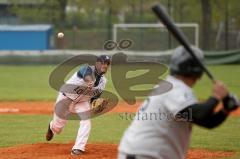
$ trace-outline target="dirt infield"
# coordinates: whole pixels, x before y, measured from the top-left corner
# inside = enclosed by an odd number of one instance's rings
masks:
[[[71,157],[70,152],[72,145],[71,143],[67,144],[57,144],[37,143],[39,144],[34,144],[18,146],[7,148],[2,148],[0,149],[1,159],[28,159],[32,158],[37,159],[73,159],[77,158],[86,159],[113,159],[117,157],[117,145],[115,144],[89,144],[87,145],[87,149],[85,154],[79,157]],[[188,154],[188,155],[187,159],[213,159],[231,156],[235,154],[233,152],[211,151],[196,149],[191,149]]]
[[[52,102],[34,101],[23,101],[19,102],[0,102],[0,114],[52,114],[54,109],[54,103]],[[121,102],[112,110],[111,109],[111,113],[128,112],[135,112],[140,103],[141,102],[138,102],[134,105],[128,105],[127,103]]]
[[[28,159],[32,158],[37,159],[67,159],[65,158],[71,159],[76,157],[70,156],[70,151],[73,144],[71,143],[67,144],[47,143],[36,143],[38,144],[21,145],[5,148],[0,148],[1,159]],[[54,102],[39,102],[35,101],[33,102],[0,102],[0,114],[52,114],[54,109]],[[117,144],[106,144],[100,143],[102,144],[88,144],[86,153],[82,156],[77,158],[86,159],[111,159],[116,158],[117,154]],[[212,159],[216,158],[229,157],[234,155],[234,152],[212,151],[201,149],[192,149],[189,150],[187,159]],[[140,104],[140,101],[134,105],[128,105],[122,102],[117,105],[110,113],[129,112],[135,112]],[[240,116],[240,110],[239,110],[232,113],[232,115],[236,116]]]
[[[22,101],[20,102],[0,102],[0,114],[52,114],[54,109],[54,103],[52,102],[34,101],[25,101],[27,102]],[[137,102],[135,105],[128,105],[128,104],[124,102],[120,102],[114,109],[109,112],[111,113],[130,112],[136,112],[137,109],[141,102]],[[234,116],[240,116],[240,109],[239,109],[231,114]]]

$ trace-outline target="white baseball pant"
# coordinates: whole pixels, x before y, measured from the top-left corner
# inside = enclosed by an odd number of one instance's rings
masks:
[[[87,120],[80,120],[80,125],[76,139],[75,143],[72,149],[79,149],[83,151],[85,151],[85,147],[90,133],[91,127],[91,123],[90,119],[85,119]],[[61,102],[66,104],[64,105],[68,110],[68,112],[74,113],[78,113],[85,112],[90,110],[90,103],[85,101],[83,102],[78,102],[76,103],[71,100],[67,97],[65,96],[61,93],[59,93],[56,103]],[[58,134],[62,131],[64,127],[67,123],[67,119],[65,118],[60,118],[59,115],[56,114],[56,109],[55,109],[53,117],[53,119],[50,123],[50,127],[54,134]]]

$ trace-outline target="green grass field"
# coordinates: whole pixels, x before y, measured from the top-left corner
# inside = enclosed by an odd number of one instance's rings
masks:
[[[51,88],[48,83],[48,77],[55,66],[48,65],[46,66],[10,66],[0,65],[0,97],[1,101],[32,100],[55,100],[57,92]],[[51,115],[0,115],[0,123],[1,127],[0,132],[0,147],[13,146],[13,145],[31,143],[45,142],[44,136],[48,123],[51,119]],[[239,130],[240,126],[240,117],[230,117],[223,125],[211,131],[197,127],[195,127],[193,131],[191,147],[198,148],[205,148],[211,150],[215,150],[234,151],[239,152],[236,156],[230,159],[235,159],[240,157],[240,134]],[[118,114],[113,115],[105,115],[93,119],[93,123],[92,132],[90,138],[90,142],[97,142],[118,143],[124,131],[130,122],[121,119]],[[220,66],[209,66],[212,73],[219,79],[223,80],[228,86],[230,90],[240,96],[239,87],[240,75],[240,65],[222,65]],[[56,137],[53,142],[64,142],[74,141],[77,132],[79,121],[69,121],[69,122],[62,134]],[[198,83],[194,89],[199,99],[204,99],[208,97],[211,91],[211,82],[204,76],[202,80]],[[116,91],[113,86],[110,79],[106,89],[116,93]],[[110,77],[110,73],[106,76]]]
[[[0,65],[0,89],[1,87],[0,96],[0,100],[55,100],[57,92],[49,86],[48,80],[50,73],[54,70],[55,66],[50,65],[38,66],[12,66]],[[240,85],[239,83],[240,79],[240,65],[222,65],[220,66],[209,66],[209,68],[214,75],[215,75],[216,79],[220,79],[224,81],[228,85],[230,90],[240,96],[240,92],[238,89]],[[211,82],[204,76],[202,80],[198,83],[194,89],[199,99],[204,99],[208,97],[211,91]],[[112,84],[111,79],[110,78],[106,89],[112,92],[117,93]],[[137,72],[132,74],[138,74],[142,72],[140,71]],[[107,77],[111,77],[110,74],[107,74]],[[122,66],[118,69],[120,69],[126,66]]]
[[[0,139],[1,143],[0,147],[12,146],[18,144],[32,143],[41,142],[45,142],[45,133],[49,122],[52,116],[49,115],[0,115],[0,123],[1,127],[0,134],[1,134]],[[198,148],[204,148],[212,150],[240,151],[240,136],[239,132],[240,124],[240,118],[236,117],[230,117],[224,124],[212,131],[195,126],[193,134],[191,147]],[[109,115],[104,115],[100,117],[93,119],[92,134],[91,132],[90,142],[97,142],[118,143],[123,133],[123,130],[127,128],[127,127],[131,121],[122,119],[119,114],[113,114]],[[79,121],[75,121],[70,120],[65,128],[62,133],[54,138],[53,142],[65,142],[74,141],[79,125]]]
[[[20,144],[41,143],[45,142],[45,134],[49,120],[52,118],[48,115],[0,115],[0,123],[1,127],[0,132],[0,147],[14,146],[15,145]],[[239,132],[240,124],[240,117],[230,117],[224,124],[217,128],[211,131],[196,126],[193,131],[192,138],[191,147],[196,148],[202,148],[212,150],[233,151],[240,152],[240,136]],[[104,115],[100,117],[92,119],[93,123],[91,134],[89,141],[91,143],[119,143],[121,137],[124,131],[127,127],[131,121],[129,120],[122,120],[118,113],[114,115]],[[76,136],[79,125],[79,121],[69,121],[67,125],[61,134],[56,136],[52,142],[57,143],[67,143],[70,141],[74,141]],[[233,159],[238,156],[239,157],[238,153]]]

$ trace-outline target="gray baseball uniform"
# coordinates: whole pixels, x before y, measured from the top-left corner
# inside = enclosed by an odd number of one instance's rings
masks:
[[[146,158],[169,159],[184,159],[188,148],[191,134],[192,126],[191,122],[181,121],[177,120],[177,113],[179,112],[188,106],[197,103],[197,100],[194,95],[190,87],[189,87],[183,82],[179,80],[172,76],[168,76],[167,79],[168,82],[172,83],[173,87],[172,90],[160,95],[150,97],[144,102],[139,110],[136,115],[134,120],[128,129],[126,130],[119,146],[119,154],[118,158],[121,159],[126,158],[126,154],[134,155],[138,158]],[[191,114],[188,114],[190,118],[191,118]]]

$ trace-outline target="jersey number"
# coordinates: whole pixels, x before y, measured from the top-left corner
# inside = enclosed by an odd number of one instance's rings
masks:
[[[83,91],[83,89],[82,88],[78,86],[78,88],[77,86],[74,90],[78,95],[82,93]]]

